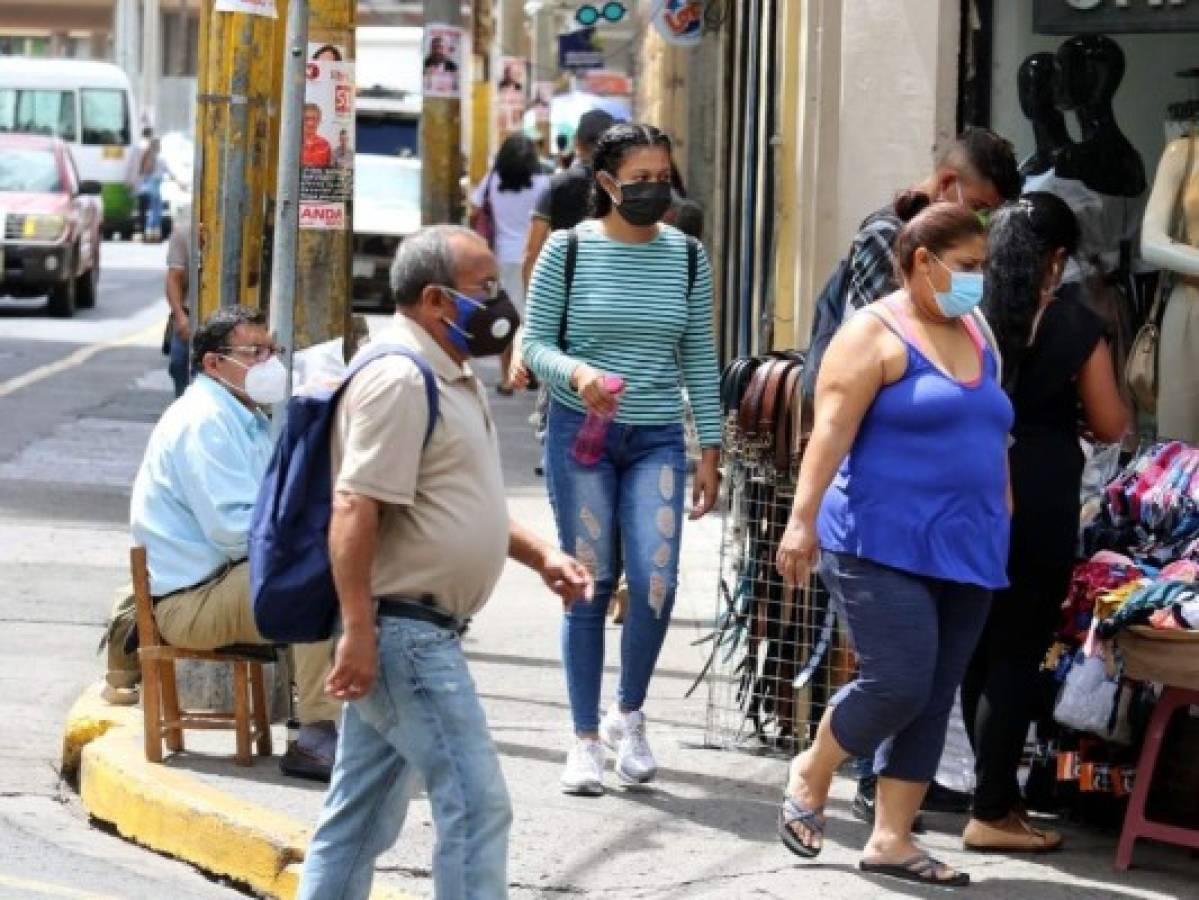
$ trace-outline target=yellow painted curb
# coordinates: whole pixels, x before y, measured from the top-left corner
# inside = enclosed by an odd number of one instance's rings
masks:
[[[210,874],[227,877],[258,890],[268,897],[289,900],[296,894],[309,828],[276,812],[230,795],[189,774],[144,760],[141,709],[110,707],[99,697],[99,685],[87,690],[71,710],[64,737],[63,770],[78,771],[81,801],[91,815],[114,826],[121,835],[151,849],[184,860]],[[414,900],[412,895],[380,887],[371,894],[379,900]]]

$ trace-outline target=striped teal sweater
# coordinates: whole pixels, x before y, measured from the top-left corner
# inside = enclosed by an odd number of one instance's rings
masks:
[[[553,233],[541,254],[530,285],[524,355],[529,367],[550,386],[554,399],[580,412],[586,408],[570,386],[570,376],[580,363],[623,377],[626,385],[616,419],[624,425],[654,425],[681,422],[685,411],[681,384],[685,384],[703,447],[720,445],[719,375],[713,335],[712,272],[706,255],[701,248],[695,285],[687,297],[687,240],[682,233],[666,225],[655,239],[645,244],[624,244],[605,237],[596,221],[578,225],[579,248],[569,304],[565,352],[557,345],[564,308],[567,231]]]

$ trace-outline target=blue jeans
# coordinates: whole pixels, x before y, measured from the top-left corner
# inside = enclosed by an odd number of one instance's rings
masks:
[[[142,177],[138,187],[138,194],[147,197],[148,207],[144,227],[148,231],[160,231],[163,212],[163,205],[161,187],[163,176],[159,174]]]
[[[436,900],[488,900],[507,897],[507,849],[512,810],[497,755],[457,634],[432,624],[408,619],[379,619],[379,676],[369,696],[345,706],[331,783],[305,863],[298,895],[303,900],[364,900],[369,896],[375,858],[393,845],[399,836],[418,773],[427,785],[437,835],[432,870]]]
[[[875,774],[909,782],[930,782],[936,773],[943,750],[948,720],[957,692],[986,621],[992,596],[986,588],[909,574],[857,556],[826,551],[821,554],[821,575],[844,616],[859,663],[859,676],[834,696],[831,727],[838,744],[854,756],[873,757]]]
[[[169,351],[168,371],[174,383],[175,396],[179,398],[186,389],[189,383],[189,358],[190,352],[189,343],[182,340],[172,326]]]
[[[641,709],[669,624],[676,592],[685,485],[685,452],[683,424],[634,426],[610,423],[604,455],[595,467],[579,466],[570,453],[584,416],[555,401],[550,407],[545,449],[547,481],[562,549],[572,554],[594,574],[595,590],[593,601],[575,603],[564,617],[562,649],[575,733],[597,731],[604,659],[605,615],[622,563],[627,577],[629,602],[621,637],[621,661],[618,700],[623,710]]]

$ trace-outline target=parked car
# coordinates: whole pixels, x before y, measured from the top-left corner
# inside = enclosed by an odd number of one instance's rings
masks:
[[[371,154],[356,154],[354,178],[353,243],[352,273],[354,306],[389,311],[394,309],[390,288],[390,268],[400,242],[421,228],[421,165],[419,160]]]
[[[0,133],[0,245],[0,293],[21,297],[48,294],[50,315],[69,318],[77,308],[91,308],[96,301],[100,268],[101,226],[103,214],[100,182],[80,179],[68,145],[56,138]]]
[[[69,144],[80,177],[102,184],[105,233],[131,236],[136,223],[136,198],[134,190],[139,155],[133,126],[140,118],[129,78],[120,68],[110,63],[67,59],[41,59],[0,56],[0,131],[60,138]]]

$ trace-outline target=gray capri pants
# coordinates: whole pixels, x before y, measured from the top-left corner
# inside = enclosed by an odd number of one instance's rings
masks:
[[[874,772],[883,777],[913,782],[929,782],[934,777],[944,746],[947,724],[956,694],[987,619],[992,591],[982,587],[910,574],[854,555],[823,551],[819,571],[844,617],[859,665],[859,676],[834,695],[831,728],[836,741],[853,756],[874,757]]]

